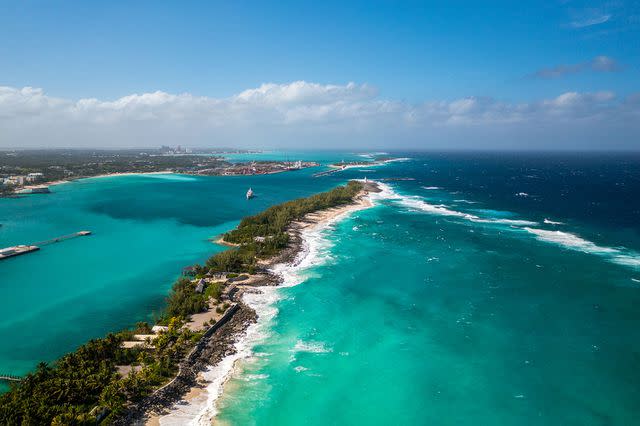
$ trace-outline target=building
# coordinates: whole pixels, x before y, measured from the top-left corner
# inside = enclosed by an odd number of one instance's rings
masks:
[[[195,289],[195,292],[200,294],[203,293],[206,282],[202,277],[198,282]]]
[[[157,334],[161,332],[166,332],[170,329],[169,328],[168,326],[164,326],[156,325],[152,327],[152,332],[155,334]]]
[[[27,181],[29,182],[33,182],[39,180],[43,178],[43,173],[37,172],[33,173],[29,173],[26,178]]]
[[[11,185],[16,185],[20,186],[24,185],[26,180],[26,176],[17,175],[15,176],[11,176],[7,178],[4,179],[4,184]]]

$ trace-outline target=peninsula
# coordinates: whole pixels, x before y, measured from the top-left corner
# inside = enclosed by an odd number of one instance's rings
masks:
[[[185,268],[182,276],[174,285],[167,299],[166,309],[156,324],[138,323],[134,328],[110,334],[104,338],[92,340],[50,365],[43,363],[19,382],[12,382],[10,391],[0,396],[0,424],[130,424],[139,422],[168,408],[198,386],[198,373],[234,352],[234,342],[256,318],[255,312],[242,303],[242,293],[253,286],[278,285],[278,277],[270,272],[272,265],[293,260],[304,243],[301,234],[303,229],[352,211],[370,206],[368,192],[380,191],[375,183],[352,181],[329,191],[276,205],[256,215],[244,218],[237,228],[223,235],[223,240],[234,247],[211,256],[204,265],[195,265]]]
[[[82,178],[130,174],[175,173],[194,175],[227,176],[273,174],[318,166],[318,163],[305,161],[268,161],[232,162],[223,157],[229,152],[217,150],[190,150],[180,147],[172,148],[164,146],[157,150],[62,150],[20,150],[0,151],[0,196],[10,196],[16,194],[49,193],[47,185],[55,184]]]

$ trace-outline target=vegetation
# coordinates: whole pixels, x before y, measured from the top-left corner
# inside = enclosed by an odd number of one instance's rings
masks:
[[[355,195],[362,189],[362,183],[355,181],[350,181],[347,185],[338,187],[326,192],[276,205],[258,214],[244,218],[236,229],[224,235],[224,240],[235,244],[252,245],[258,240],[263,247],[270,247],[281,248],[283,243],[286,245],[286,229],[291,222],[301,219],[309,213],[350,203]]]
[[[107,424],[125,410],[127,405],[139,401],[175,375],[178,363],[201,336],[181,326],[190,315],[204,310],[210,298],[220,302],[224,282],[209,282],[202,293],[195,293],[196,283],[188,278],[180,278],[173,286],[167,300],[166,310],[160,322],[169,326],[168,331],[160,333],[153,343],[154,349],[144,347],[122,348],[122,342],[132,339],[134,334],[147,334],[151,332],[151,326],[144,322],[138,323],[135,328],[90,341],[73,352],[64,356],[50,366],[43,362],[20,383],[11,385],[11,390],[0,396],[0,425],[84,425]],[[228,277],[239,277],[239,273],[253,273],[257,258],[273,255],[284,248],[288,241],[287,226],[311,212],[349,203],[362,187],[361,183],[352,182],[324,193],[274,206],[259,214],[243,219],[238,228],[224,236],[226,241],[238,243],[240,247],[227,250],[211,257],[204,266],[197,265],[193,268],[194,276],[203,277],[211,273],[225,272]],[[118,372],[117,366],[137,366],[123,378]],[[221,314],[230,306],[226,302],[215,309]]]
[[[27,375],[20,383],[12,385],[11,390],[0,396],[0,425],[77,425],[107,423],[125,409],[127,403],[138,401],[174,375],[178,362],[200,336],[181,327],[181,323],[174,320],[166,333],[161,334],[154,342],[155,350],[151,351],[139,348],[123,349],[121,345],[131,331],[108,335],[104,338],[92,340],[72,353],[65,355],[51,366],[41,362],[35,371]],[[116,365],[139,365],[139,371],[133,371],[123,378],[117,373]]]
[[[57,149],[55,150],[36,150],[0,151],[0,176],[21,175],[36,172],[44,173],[41,181],[45,182],[71,178],[86,177],[112,173],[133,172],[153,172],[171,170],[186,172],[196,172],[203,169],[211,169],[230,166],[228,162],[223,161],[220,157],[195,155],[183,155],[173,156],[161,155],[160,150],[85,150]]]
[[[254,273],[257,259],[273,256],[287,246],[289,239],[287,228],[293,221],[302,219],[308,213],[347,204],[353,201],[354,196],[362,189],[362,183],[355,181],[350,181],[347,185],[338,187],[326,192],[276,205],[256,215],[244,218],[236,229],[225,234],[223,238],[225,241],[239,245],[239,247],[219,253],[209,258],[206,263],[206,267],[212,272],[249,273]]]
[[[169,317],[176,317],[185,318],[192,314],[204,311],[207,306],[207,299],[204,294],[196,293],[195,290],[195,283],[186,278],[180,278],[173,286],[170,294],[167,299],[166,316]]]

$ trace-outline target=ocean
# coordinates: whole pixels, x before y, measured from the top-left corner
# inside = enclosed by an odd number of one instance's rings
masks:
[[[0,369],[30,369],[38,359],[53,359],[86,339],[147,317],[162,306],[162,299],[180,268],[219,249],[206,239],[234,226],[242,216],[284,200],[324,190],[355,177],[382,181],[383,192],[373,196],[375,205],[306,235],[306,248],[296,264],[278,267],[285,285],[245,296],[261,317],[237,346],[239,353],[205,374],[214,382],[202,398],[178,406],[162,424],[211,424],[238,425],[359,424],[590,425],[633,424],[640,415],[640,311],[640,157],[636,154],[392,153],[406,159],[377,167],[352,169],[324,178],[311,178],[312,170],[255,178],[123,177],[79,181],[57,187],[54,195],[0,201],[1,242],[33,241],[55,230],[91,229],[95,235],[70,240],[0,264],[2,299],[8,310],[2,318]],[[260,196],[252,204],[237,198],[250,184]],[[323,162],[360,157],[343,153],[320,153]]]

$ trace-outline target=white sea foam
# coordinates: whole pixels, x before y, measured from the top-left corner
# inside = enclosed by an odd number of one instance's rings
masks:
[[[425,201],[422,197],[416,196],[409,196],[401,195],[395,192],[390,185],[377,182],[382,191],[376,195],[376,198],[393,200],[410,209],[416,211],[421,211],[430,214],[444,216],[455,217],[477,223],[500,224],[514,226],[534,226],[539,223],[526,220],[495,218],[483,218],[473,214],[457,211],[443,204],[431,204]]]
[[[453,210],[447,206],[442,204],[437,205],[428,203],[419,197],[407,196],[399,200],[401,204],[411,209],[425,212],[431,214],[445,216],[455,217],[477,223],[500,224],[516,226],[534,226],[538,224],[536,222],[524,220],[497,218],[483,218],[473,214]]]
[[[619,250],[612,248],[599,246],[592,242],[584,239],[574,234],[555,230],[548,230],[525,227],[524,229],[528,232],[534,234],[539,240],[560,245],[566,248],[582,251],[588,253],[612,254],[619,253]]]
[[[372,158],[377,156],[388,155],[388,153],[386,152],[375,152],[371,153],[365,153],[357,154],[361,157],[368,158]]]
[[[273,321],[278,313],[276,302],[282,298],[281,288],[294,286],[300,284],[310,276],[309,269],[324,263],[331,259],[330,253],[331,243],[326,237],[326,229],[345,216],[341,215],[318,227],[302,231],[302,248],[292,263],[275,265],[271,271],[281,277],[281,285],[277,287],[262,287],[253,292],[243,294],[243,301],[258,313],[258,321],[247,328],[245,335],[235,343],[236,353],[226,357],[215,366],[209,368],[203,375],[208,384],[204,393],[185,404],[178,404],[172,408],[170,413],[160,418],[160,425],[209,425],[218,412],[217,401],[223,392],[225,382],[235,375],[240,373],[238,361],[265,358],[268,354],[253,352],[252,348],[270,336]],[[323,353],[333,350],[320,342],[308,342],[298,341],[294,347],[295,351],[291,359],[295,362],[295,353],[304,352]],[[253,375],[251,380],[259,380],[265,378],[260,375]]]
[[[378,197],[392,200],[415,211],[423,211],[429,214],[453,217],[477,223],[488,223],[501,224],[523,229],[535,236],[538,240],[562,246],[568,249],[599,255],[607,258],[610,262],[640,270],[640,254],[622,247],[618,248],[600,246],[592,242],[570,233],[554,230],[549,230],[531,227],[539,224],[535,222],[524,220],[496,218],[482,218],[476,215],[454,210],[443,204],[437,205],[427,203],[423,198],[415,196],[404,196],[397,193],[389,185],[379,183],[382,190]],[[560,223],[545,219],[545,223],[555,225]]]
[[[290,352],[298,353],[302,352],[315,353],[328,353],[333,351],[333,349],[326,346],[327,345],[323,342],[298,340],[293,348]]]
[[[640,269],[640,254],[622,254],[612,258],[612,261],[620,265],[627,266],[638,269]]]
[[[433,186],[422,186],[421,188],[425,189],[426,190],[438,190],[442,189],[441,187]]]
[[[549,219],[545,218],[543,222],[546,224],[555,225],[560,225],[564,224],[563,222],[553,221]]]
[[[623,247],[612,247],[600,246],[593,242],[571,233],[554,230],[548,230],[525,227],[524,229],[535,236],[538,240],[559,245],[565,248],[586,253],[598,255],[602,256],[611,262],[636,269],[640,268],[640,254],[627,249]]]

